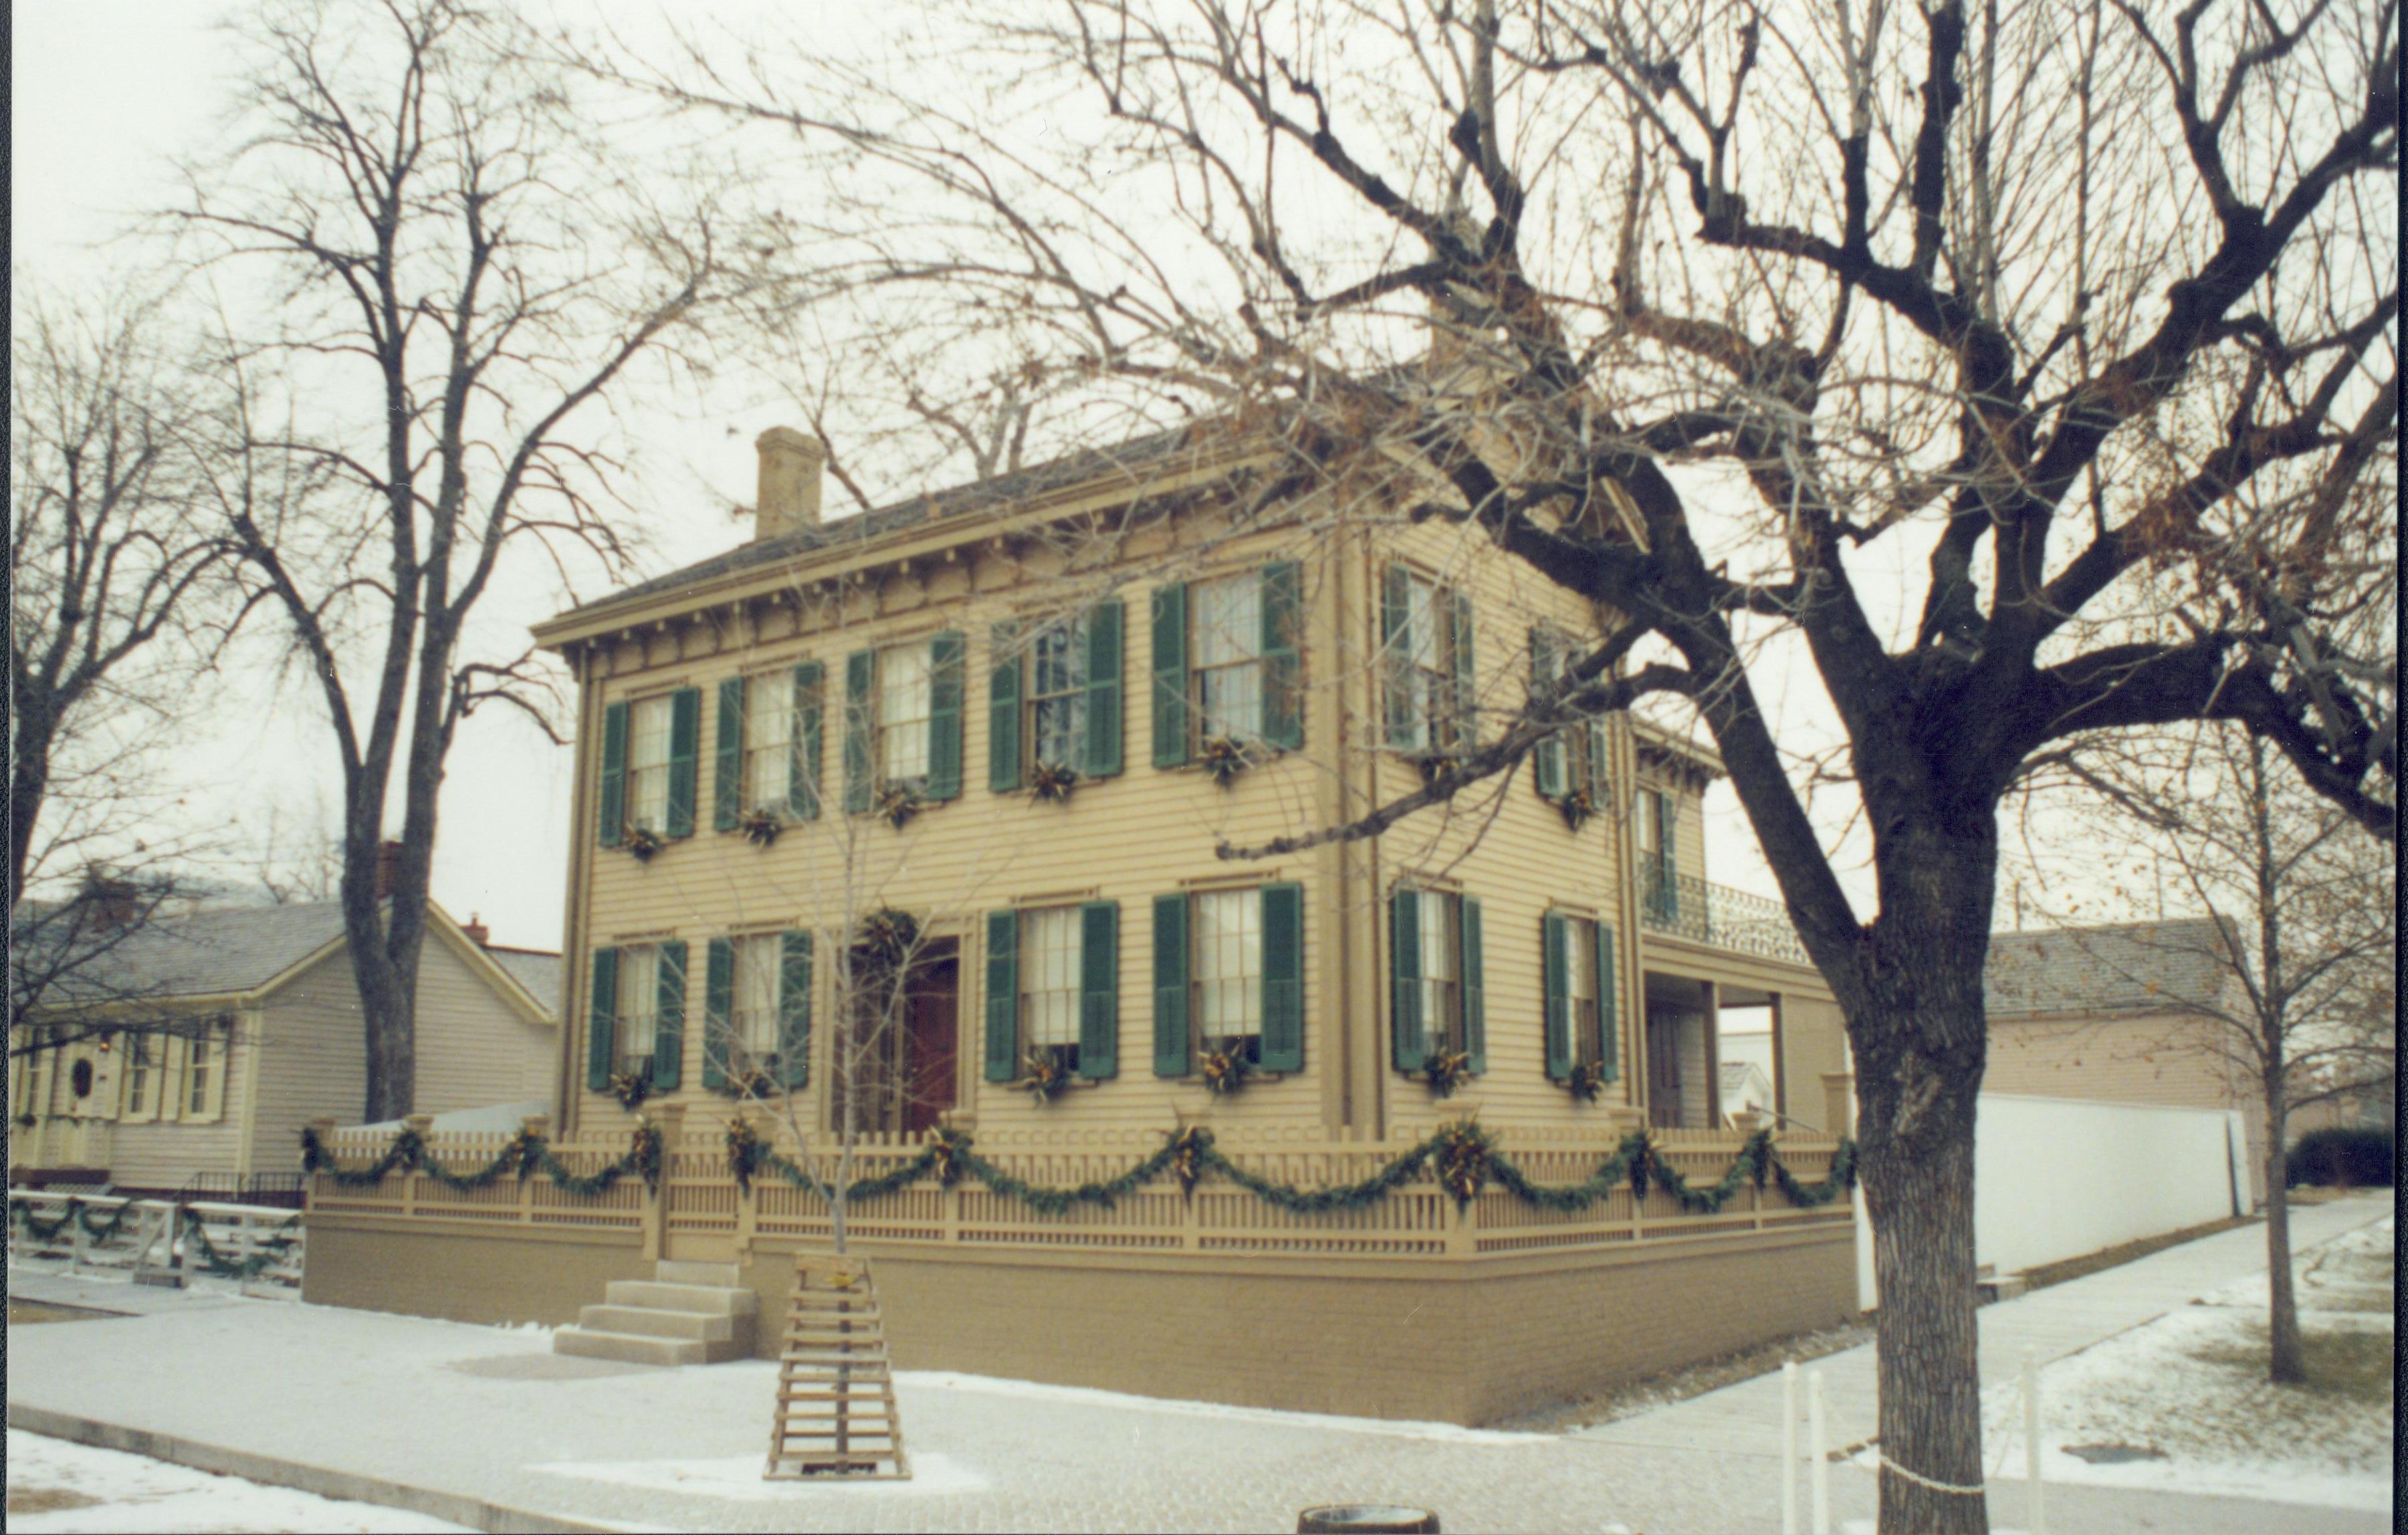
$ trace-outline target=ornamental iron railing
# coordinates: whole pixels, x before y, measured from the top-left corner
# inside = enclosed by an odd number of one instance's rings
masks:
[[[1658,863],[1642,860],[1640,868],[1640,915],[1643,928],[1725,949],[1799,965],[1812,963],[1781,902],[1676,872]]]

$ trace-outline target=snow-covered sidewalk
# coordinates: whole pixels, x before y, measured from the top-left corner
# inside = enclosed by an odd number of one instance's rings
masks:
[[[138,1456],[63,1442],[10,1427],[7,1434],[7,1529],[14,1535],[136,1535],[149,1531],[232,1532],[282,1529],[394,1535],[463,1530],[465,1527],[376,1505],[334,1500],[294,1489],[199,1471]]]
[[[1776,1529],[1779,1385],[1747,1383],[1661,1412],[1565,1436],[1226,1408],[933,1372],[902,1372],[897,1391],[917,1475],[911,1482],[831,1486],[759,1481],[776,1372],[766,1361],[666,1370],[554,1356],[541,1329],[499,1329],[296,1304],[212,1298],[143,1316],[11,1329],[10,1407],[33,1407],[611,1529],[1292,1529],[1298,1508],[1340,1500],[1395,1502],[1438,1509],[1449,1531],[1641,1528],[1655,1535]],[[2050,1489],[2052,1535],[2154,1527],[2209,1532],[2384,1530],[2388,1519],[2367,1511],[2070,1485]],[[2062,1297],[2038,1329],[2068,1336],[2065,1354],[2130,1326],[2141,1289],[2163,1311],[2251,1272],[2245,1248],[2227,1247],[2176,1265],[2112,1303]],[[1833,1467],[1834,1513],[1843,1521],[1871,1514],[1872,1477],[1845,1465]],[[2378,1218],[2388,1208],[2368,1201],[2324,1216],[2326,1237]],[[1984,1310],[1985,1334],[2022,1307],[2057,1291]],[[1996,1511],[2009,1524],[2019,1508],[2009,1490]],[[1422,1337],[1399,1333],[1395,1348],[1424,1347]]]

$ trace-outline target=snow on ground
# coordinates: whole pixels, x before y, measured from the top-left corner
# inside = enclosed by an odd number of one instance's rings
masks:
[[[1442,1422],[1361,1417],[1229,1405],[1192,1399],[1151,1398],[1104,1390],[944,1371],[899,1370],[894,1376],[899,1386],[952,1391],[1109,1409],[1194,1416],[1269,1427],[1356,1433],[1450,1443],[1503,1445],[1550,1443],[1560,1438],[1558,1434],[1475,1428]]]
[[[107,1535],[161,1530],[204,1532],[320,1531],[341,1532],[431,1532],[466,1528],[426,1516],[371,1504],[338,1500],[25,1432],[13,1427],[7,1431],[7,1529],[13,1535]]]
[[[763,1456],[758,1454],[710,1459],[564,1462],[531,1467],[536,1471],[653,1491],[692,1494],[747,1501],[806,1501],[826,1496],[946,1495],[989,1491],[988,1478],[945,1456],[924,1452],[910,1452],[910,1480],[765,1480]]]
[[[2184,1307],[2050,1365],[2042,1372],[2043,1470],[2045,1480],[2266,1499],[2347,1509],[2387,1511],[2392,1507],[2392,1219],[2387,1217],[2298,1256],[2294,1265],[2311,1380],[2303,1386],[2276,1386],[2266,1381],[2266,1282],[2262,1274],[2221,1287]],[[2020,1384],[2008,1380],[1985,1390],[1985,1435],[1993,1477],[2019,1478],[2025,1456]],[[2069,1453],[2068,1447],[2103,1446],[2122,1458],[2098,1464]]]

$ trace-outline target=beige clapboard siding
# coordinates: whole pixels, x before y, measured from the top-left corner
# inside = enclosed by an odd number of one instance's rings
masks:
[[[142,1188],[180,1188],[194,1173],[238,1174],[260,1170],[282,1170],[296,1164],[279,1162],[265,1168],[250,1161],[243,1127],[251,1080],[250,1058],[265,1032],[260,1012],[236,1012],[231,1048],[223,1053],[220,1067],[227,1071],[222,1113],[209,1124],[167,1121],[117,1125],[112,1137],[110,1173],[114,1184]]]
[[[555,1036],[551,1026],[530,1022],[517,1011],[442,937],[431,932],[422,950],[418,985],[416,1106],[419,1112],[431,1114],[483,1106],[551,1097]]]
[[[259,1063],[259,1107],[252,1127],[252,1166],[261,1172],[297,1169],[298,1133],[310,1119],[325,1115],[346,1125],[360,1122],[365,1105],[365,1019],[347,950],[338,947],[275,991],[261,1014],[262,1053]],[[430,939],[423,953],[430,958],[438,944]]]
[[[1598,1116],[1599,1107],[1578,1105],[1544,1073],[1541,922],[1553,906],[1614,925],[1627,953],[1628,925],[1620,894],[1618,817],[1609,811],[1574,834],[1554,806],[1538,796],[1530,765],[1525,762],[1507,781],[1479,785],[1448,807],[1428,809],[1401,823],[1382,839],[1376,976],[1381,998],[1379,1046],[1396,1112],[1406,1118],[1458,1112],[1548,1124],[1584,1123]],[[1384,901],[1396,882],[1422,871],[1483,902],[1487,1072],[1440,1105],[1423,1084],[1390,1066],[1390,932]],[[1426,525],[1383,538],[1361,553],[1368,567],[1366,611],[1354,620],[1369,647],[1380,644],[1379,571],[1398,557],[1467,591],[1473,600],[1477,688],[1487,737],[1526,701],[1530,672],[1528,630],[1545,621],[1576,637],[1594,633],[1596,621],[1577,599],[1520,571],[1509,558],[1454,530]],[[1381,677],[1360,678],[1355,709],[1367,730],[1359,739],[1375,747],[1384,717]],[[1418,775],[1391,753],[1372,750],[1383,799],[1418,787]],[[1620,1062],[1630,1063],[1629,1025],[1637,991],[1626,962],[1616,973],[1622,994]],[[1631,1073],[1627,1069],[1602,1103],[1629,1102]]]

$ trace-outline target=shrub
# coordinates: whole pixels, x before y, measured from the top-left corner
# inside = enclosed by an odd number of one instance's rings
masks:
[[[2395,1183],[2395,1140],[2392,1132],[2382,1128],[2329,1127],[2310,1131],[2300,1138],[2289,1154],[2286,1183],[2291,1186],[2303,1185],[2387,1187]]]

